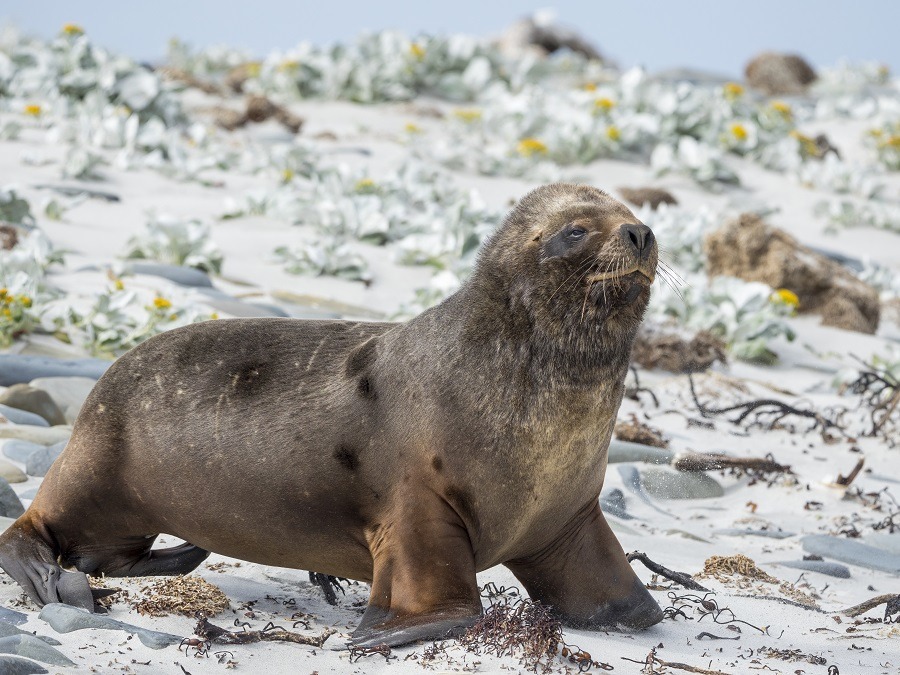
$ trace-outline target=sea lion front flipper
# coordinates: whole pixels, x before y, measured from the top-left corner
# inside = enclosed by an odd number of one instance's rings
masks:
[[[660,607],[635,574],[600,509],[595,499],[568,523],[554,540],[542,550],[525,558],[504,563],[525,586],[531,598],[554,608],[566,625],[578,628],[598,629],[616,626],[641,630],[657,623],[663,618]]]
[[[416,515],[399,516],[393,523],[377,525],[368,535],[374,564],[374,573],[368,608],[351,639],[351,645],[361,647],[381,645],[397,646],[420,640],[442,639],[461,633],[482,615],[482,606],[476,580],[475,559],[467,532],[456,514],[444,500],[417,499],[407,502],[416,506]]]
[[[99,568],[107,577],[148,576],[173,576],[187,574],[192,571],[211,555],[209,551],[188,543],[184,543],[169,548],[148,550],[118,566],[114,568],[104,565]]]

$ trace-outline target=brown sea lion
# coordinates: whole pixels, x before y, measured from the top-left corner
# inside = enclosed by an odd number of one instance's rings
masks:
[[[0,564],[38,604],[61,601],[91,608],[93,604],[85,574],[115,576],[180,574],[193,570],[211,552],[268,565],[307,569],[371,583],[370,604],[352,638],[355,645],[396,644],[448,636],[473,623],[483,613],[475,573],[504,563],[534,598],[554,608],[567,625],[585,628],[649,626],[661,620],[661,610],[632,570],[598,506],[613,425],[622,398],[631,345],[648,300],[657,265],[657,248],[652,232],[619,202],[593,187],[554,184],[524,196],[482,248],[472,275],[457,293],[405,324],[277,319],[224,320],[196,324],[156,336],[119,359],[99,381],[81,411],[66,449],[53,465],[28,511],[0,539]],[[191,542],[164,550],[150,549],[159,532]]]

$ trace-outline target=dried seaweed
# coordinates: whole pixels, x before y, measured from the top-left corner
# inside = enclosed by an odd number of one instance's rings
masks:
[[[626,555],[627,560],[630,562],[637,560],[644,564],[651,571],[685,587],[686,589],[708,592],[709,590],[693,580],[689,574],[671,570],[653,561],[644,553],[638,551],[634,551]]]
[[[614,431],[615,437],[620,440],[631,442],[662,448],[667,448],[670,444],[661,431],[639,421],[636,415],[632,413],[630,417],[630,421],[623,420],[616,423]]]
[[[247,644],[263,641],[276,641],[297,643],[321,648],[328,638],[337,631],[327,627],[319,636],[308,636],[293,632],[269,622],[260,630],[253,630],[231,631],[211,624],[206,617],[201,615],[193,632],[203,641],[207,641],[211,644],[226,644],[230,645]],[[237,619],[235,625],[241,625]]]
[[[193,617],[200,613],[209,616],[214,616],[231,608],[227,596],[216,586],[197,576],[175,576],[157,580],[141,588],[142,598],[131,602],[131,606],[141,614],[156,617],[166,616],[172,614]]]

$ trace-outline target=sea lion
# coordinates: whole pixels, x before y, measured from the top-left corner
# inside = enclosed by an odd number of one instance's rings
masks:
[[[0,539],[0,564],[38,604],[60,601],[91,608],[93,602],[85,575],[130,576],[178,574],[192,571],[211,551],[263,564],[311,570],[371,583],[370,603],[351,639],[356,645],[399,644],[451,635],[474,623],[483,612],[475,573],[504,563],[535,599],[554,608],[566,625],[596,629],[617,625],[640,629],[661,621],[662,611],[634,573],[598,506],[612,430],[623,393],[632,342],[646,306],[657,267],[657,246],[652,232],[619,202],[593,187],[556,184],[535,189],[519,202],[481,249],[472,275],[454,295],[406,323],[245,319],[204,322],[161,334],[130,351],[110,367],[85,402],[67,447],[51,468],[31,506]],[[190,542],[164,550],[150,549],[159,532]]]

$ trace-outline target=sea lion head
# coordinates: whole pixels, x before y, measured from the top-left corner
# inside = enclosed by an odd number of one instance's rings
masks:
[[[623,204],[597,188],[581,185],[557,183],[535,189],[520,200],[482,250],[473,276],[486,280],[493,276],[493,292],[505,292],[512,314],[525,317],[535,330],[561,338],[596,339],[630,343],[644,314],[650,295],[650,287],[655,278],[658,259],[657,243],[653,233]]]

